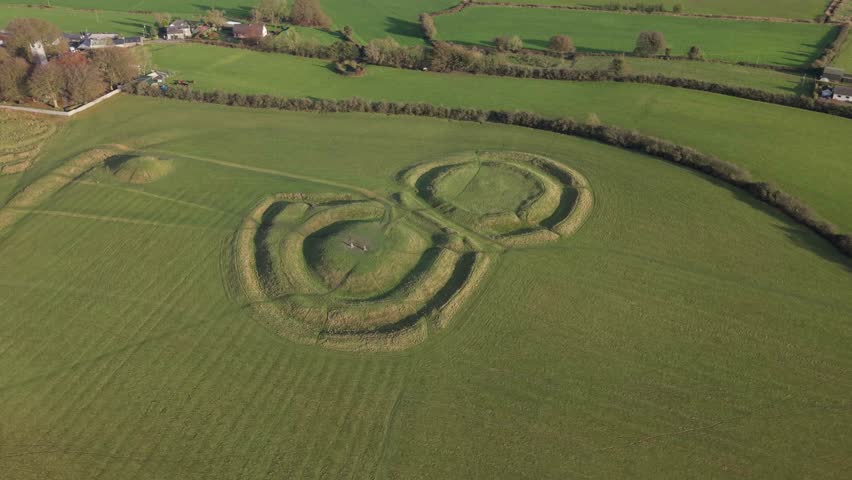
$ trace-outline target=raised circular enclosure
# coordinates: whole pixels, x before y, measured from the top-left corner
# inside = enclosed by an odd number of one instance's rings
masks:
[[[350,194],[312,194],[284,193],[271,196],[259,203],[243,221],[234,241],[235,266],[241,288],[258,320],[278,334],[296,342],[343,350],[364,351],[401,350],[423,342],[432,332],[445,328],[485,278],[491,264],[508,248],[533,246],[569,235],[578,229],[590,211],[593,201],[587,181],[578,173],[545,157],[515,152],[477,152],[417,165],[402,172],[398,178],[407,188],[388,199]]]
[[[318,195],[280,194],[262,201],[244,221],[236,240],[237,265],[242,286],[258,317],[278,334],[302,343],[317,344],[336,349],[373,351],[402,349],[421,342],[432,328],[441,328],[470,294],[487,269],[489,256],[459,234],[442,227],[425,216],[403,210],[394,204],[347,195]]]
[[[451,220],[507,247],[532,246],[552,241],[571,234],[583,223],[591,210],[593,199],[587,180],[575,170],[542,156],[519,152],[473,152],[415,166],[401,173],[399,178],[403,184],[414,190],[417,196]]]

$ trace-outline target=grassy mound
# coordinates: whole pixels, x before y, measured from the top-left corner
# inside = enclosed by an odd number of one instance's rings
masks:
[[[441,198],[450,201],[470,212],[482,215],[518,210],[526,202],[542,193],[543,188],[534,176],[523,170],[510,165],[493,162],[474,162],[453,168],[435,184],[436,195]]]
[[[107,162],[107,167],[116,179],[122,182],[134,184],[144,184],[153,182],[171,173],[174,168],[173,161],[166,160],[151,156],[120,156]]]
[[[361,296],[387,291],[400,282],[407,272],[414,268],[418,260],[429,245],[429,241],[412,228],[399,223],[385,224],[378,222],[353,221],[340,223],[326,228],[311,235],[305,242],[305,256],[315,272],[328,286],[345,295]]]
[[[441,161],[425,163],[406,170],[398,176],[403,183],[414,189],[416,195],[458,224],[465,226],[508,247],[533,245],[549,242],[570,234],[578,228],[591,210],[592,198],[587,182],[579,173],[546,158],[517,152],[483,152],[457,156]]]
[[[281,335],[299,342],[320,344],[328,348],[351,350],[399,350],[421,342],[428,336],[427,323],[442,327],[473,289],[466,284],[469,278],[481,279],[488,262],[471,260],[485,255],[469,251],[472,244],[425,215],[373,200],[362,200],[346,196],[281,194],[261,202],[244,221],[236,239],[236,265],[243,288],[260,320]]]

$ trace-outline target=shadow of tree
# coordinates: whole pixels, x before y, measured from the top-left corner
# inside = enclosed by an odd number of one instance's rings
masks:
[[[418,38],[422,38],[422,31],[419,23],[393,17],[386,17],[385,22],[386,27],[385,31],[390,34],[400,36]]]

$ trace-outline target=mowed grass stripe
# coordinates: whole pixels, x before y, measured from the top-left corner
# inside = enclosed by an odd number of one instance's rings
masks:
[[[339,435],[339,430],[342,425],[341,419],[351,414],[352,409],[358,402],[358,393],[365,382],[365,376],[370,378],[374,366],[363,361],[357,363],[351,377],[352,382],[330,382],[326,384],[335,383],[336,387],[331,393],[330,397],[337,400],[333,409],[323,408],[323,402],[318,403],[315,418],[315,423],[304,427],[312,432],[311,439],[305,446],[305,450],[301,460],[295,464],[291,475],[295,478],[312,478],[314,475],[309,475],[310,469],[317,465],[328,446],[327,442],[333,440],[323,433],[328,432],[336,432],[334,436]],[[337,375],[337,370],[332,372]]]
[[[352,390],[342,398],[342,404],[325,415],[330,422],[323,428],[323,432],[337,432],[321,440],[317,434],[317,441],[309,450],[303,461],[297,478],[323,478],[327,476],[329,471],[334,469],[337,465],[333,458],[329,458],[329,453],[342,451],[335,448],[335,444],[344,437],[348,440],[343,448],[351,448],[362,442],[368,443],[368,439],[360,438],[346,438],[345,431],[348,427],[360,424],[363,420],[358,418],[360,413],[368,407],[369,394],[374,389],[385,393],[385,389],[381,388],[383,382],[379,381],[378,389],[376,384],[377,378],[381,380],[387,378],[379,373],[384,368],[375,362],[362,362],[355,374]]]
[[[683,17],[544,9],[527,9],[496,7],[478,7],[466,9],[456,14],[436,17],[439,39],[467,44],[493,46],[493,39],[500,35],[519,35],[528,48],[547,50],[549,37],[558,34],[567,34],[573,38],[578,51],[616,53],[633,51],[638,33],[645,31],[661,31],[674,55],[685,55],[691,46],[699,45],[708,59],[799,67],[809,65],[835,37],[837,28],[829,25],[725,20]]]

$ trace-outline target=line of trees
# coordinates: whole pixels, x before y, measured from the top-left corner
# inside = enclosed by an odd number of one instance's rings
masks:
[[[201,92],[186,88],[175,88],[164,91],[139,84],[128,91],[135,94],[226,105],[314,112],[356,112],[395,115],[409,115],[466,121],[488,122],[519,126],[590,139],[614,146],[640,152],[699,171],[748,192],[756,198],[780,210],[793,219],[827,240],[845,255],[852,257],[852,235],[840,233],[836,227],[823,219],[803,202],[772,184],[753,180],[751,173],[742,167],[690,148],[631,130],[601,124],[597,121],[579,122],[572,119],[550,119],[531,112],[492,111],[472,108],[452,108],[422,103],[372,101],[356,98],[341,100],[328,100],[308,98],[289,98],[266,95],[246,95],[219,91]]]
[[[95,50],[91,53],[71,52],[57,48],[44,49],[49,52],[49,60],[45,64],[32,55],[29,42],[37,41],[55,47],[56,34],[61,38],[61,32],[54,26],[37,19],[18,19],[10,23],[10,49],[0,49],[0,100],[11,102],[21,102],[30,98],[50,105],[56,108],[87,103],[111,89],[139,77],[142,66],[148,62],[143,49],[108,48]]]
[[[324,45],[314,38],[305,38],[295,30],[290,30],[278,35],[265,37],[258,42],[257,48],[264,51],[289,54],[312,58],[324,58],[338,61],[349,60],[358,60],[362,57],[359,46],[350,41],[338,41],[328,45]]]
[[[319,0],[295,0],[290,13],[290,21],[296,25],[325,28],[331,26],[332,22],[330,18],[323,10]]]
[[[849,36],[850,30],[852,27],[852,23],[847,22],[839,29],[838,34],[831,44],[829,44],[820,57],[813,62],[811,66],[816,69],[821,69],[832,64],[835,58],[840,52]]]
[[[612,11],[629,11],[649,13],[667,12],[664,4],[660,3],[652,4],[646,4],[641,2],[629,3],[610,2],[600,6],[598,9]],[[671,10],[672,13],[683,13],[683,8],[681,4],[674,4]]]

